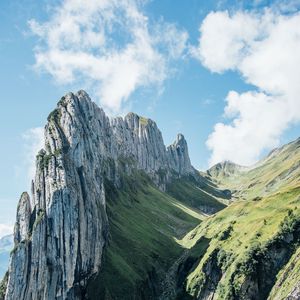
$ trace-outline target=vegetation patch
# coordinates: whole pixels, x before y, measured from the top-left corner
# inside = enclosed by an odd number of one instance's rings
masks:
[[[139,119],[140,124],[144,126],[146,126],[148,124],[149,120],[150,119],[140,116]]]
[[[146,174],[138,171],[130,176],[122,175],[121,188],[116,188],[110,181],[106,180],[105,185],[110,234],[108,242],[104,253],[102,271],[89,283],[88,290],[89,299],[144,299],[151,299],[160,293],[160,282],[173,262],[183,253],[183,248],[175,241],[201,222],[194,215],[198,213],[187,206],[185,210],[179,207],[180,202],[154,187]]]
[[[292,187],[265,198],[264,197],[259,201],[241,201],[234,203],[214,216],[205,220],[180,241],[183,246],[192,248],[195,242],[203,237],[211,239],[210,246],[196,267],[187,275],[186,290],[191,296],[195,297],[208,288],[206,284],[207,276],[214,276],[210,273],[205,272],[206,266],[212,266],[210,261],[212,253],[218,249],[216,258],[218,268],[221,268],[222,275],[215,289],[216,299],[250,298],[255,296],[265,299],[280,276],[280,272],[291,259],[299,247],[300,229],[300,214],[298,197],[300,193],[300,187]],[[300,279],[299,274],[293,273],[293,282],[297,282],[296,278]],[[286,287],[291,288],[285,279]],[[259,291],[254,287],[260,286]]]
[[[42,170],[46,168],[47,169],[49,165],[49,163],[53,155],[54,154],[45,154],[47,153],[43,150],[42,150],[38,153],[37,158],[36,156],[40,169],[41,170]]]
[[[66,107],[67,105],[67,103],[65,97],[64,96],[58,101],[57,106],[61,106]]]
[[[55,109],[51,112],[47,118],[48,122],[49,122],[53,121],[54,123],[58,124],[59,120],[61,117],[61,113],[60,109],[57,108]]]

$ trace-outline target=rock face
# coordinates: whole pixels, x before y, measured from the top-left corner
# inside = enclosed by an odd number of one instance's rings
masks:
[[[167,148],[169,159],[169,163],[171,168],[177,172],[179,174],[185,174],[192,173],[193,171],[190,160],[188,152],[188,149],[186,141],[183,135],[182,134],[178,134],[176,139],[174,143]]]
[[[35,179],[32,184],[32,198],[26,193],[22,194],[18,208],[14,235],[15,245],[11,258],[6,295],[6,299],[84,299],[86,284],[89,278],[99,271],[103,249],[109,232],[106,208],[104,181],[107,177],[118,187],[122,171],[129,175],[134,168],[145,171],[162,191],[172,176],[181,176],[195,173],[189,159],[187,145],[183,136],[179,134],[175,143],[166,149],[161,133],[154,122],[131,113],[124,118],[109,119],[97,105],[93,103],[84,91],[80,91],[76,94],[69,93],[59,101],[57,108],[49,115],[45,130],[45,148],[37,154]]]
[[[14,241],[15,243],[19,243],[25,239],[29,233],[30,229],[31,206],[31,205],[29,196],[27,192],[24,192],[21,196],[18,207],[17,212],[16,223],[14,229]]]
[[[287,297],[288,300],[295,300],[300,299],[300,282],[298,282],[297,287],[296,285],[292,291],[291,291]]]

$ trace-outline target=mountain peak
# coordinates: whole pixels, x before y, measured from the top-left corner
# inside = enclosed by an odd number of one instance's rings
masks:
[[[168,152],[170,157],[170,162],[173,168],[174,169],[179,173],[186,174],[191,173],[193,172],[193,168],[190,161],[187,143],[183,135],[184,134],[179,133],[176,138],[176,139],[167,149]]]
[[[226,177],[236,174],[237,174],[242,171],[247,169],[248,168],[237,164],[233,162],[228,160],[225,160],[221,162],[216,164],[209,169],[210,170],[207,170],[208,175],[209,175],[215,178],[221,177],[225,176]]]
[[[15,249],[12,255],[10,272],[7,287],[8,299],[54,299],[58,294],[61,299],[75,299],[86,286],[86,282],[100,269],[102,253],[108,237],[108,216],[106,210],[106,189],[105,182],[109,181],[115,189],[122,186],[122,176],[129,176],[135,172],[145,172],[159,190],[165,190],[167,184],[176,173],[176,178],[194,172],[189,159],[187,144],[183,136],[179,134],[174,144],[166,148],[163,141],[162,135],[155,122],[130,112],[125,118],[108,118],[103,110],[92,101],[86,92],[81,90],[76,93],[69,93],[62,97],[54,111],[49,114],[45,130],[45,149],[39,152],[36,159],[36,173],[32,188],[32,200],[26,192],[21,196],[15,228]],[[23,274],[21,283],[19,274]]]

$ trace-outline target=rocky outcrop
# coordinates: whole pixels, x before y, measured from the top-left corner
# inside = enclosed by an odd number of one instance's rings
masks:
[[[17,211],[16,221],[14,229],[14,239],[15,243],[19,243],[27,238],[29,234],[30,228],[31,207],[30,200],[29,196],[27,192],[24,192],[21,196],[18,206]]]
[[[287,297],[287,300],[295,300],[300,299],[300,281],[293,289],[289,294]]]
[[[194,172],[189,160],[187,146],[183,136],[179,135],[175,143],[167,149],[164,145],[161,133],[153,121],[131,113],[124,118],[109,119],[105,114],[89,97],[83,90],[76,94],[69,93],[59,101],[57,108],[49,115],[45,130],[45,147],[37,154],[35,179],[32,184],[32,198],[25,192],[21,197],[18,208],[15,229],[15,247],[12,253],[6,295],[6,299],[84,299],[87,280],[100,270],[103,249],[109,232],[106,208],[104,181],[106,177],[118,187],[122,173],[130,174],[134,168],[145,171],[158,187],[163,190],[174,174],[178,177]]]
[[[173,144],[166,148],[163,141],[162,135],[155,122],[151,120],[137,115],[133,113],[128,113],[124,119],[120,117],[111,120],[112,136],[112,144],[117,146],[116,152],[111,155],[114,160],[122,158],[126,160],[130,159],[136,164],[135,167],[144,171],[148,174],[160,189],[165,190],[166,183],[171,179],[172,175],[179,176],[183,176],[189,174],[196,174],[192,166],[189,157],[187,145],[183,135],[179,134],[176,140]]]
[[[167,152],[171,169],[175,170],[178,174],[188,174],[193,172],[193,168],[192,168],[188,152],[187,142],[182,134],[178,134],[176,139],[174,143],[167,148]]]

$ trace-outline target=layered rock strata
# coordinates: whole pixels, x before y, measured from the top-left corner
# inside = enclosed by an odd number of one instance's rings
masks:
[[[36,174],[32,184],[31,199],[27,193],[23,193],[19,202],[15,231],[15,247],[12,253],[5,299],[84,299],[86,282],[100,270],[102,254],[109,230],[106,208],[104,181],[108,178],[118,187],[122,173],[129,174],[135,169],[142,170],[147,173],[156,185],[163,191],[172,176],[178,177],[196,173],[191,165],[186,142],[183,136],[179,135],[174,143],[166,149],[161,133],[153,121],[131,113],[124,118],[109,119],[105,114],[89,97],[83,90],[75,94],[69,93],[59,101],[56,109],[49,115],[45,130],[45,147],[38,153],[36,161]]]

